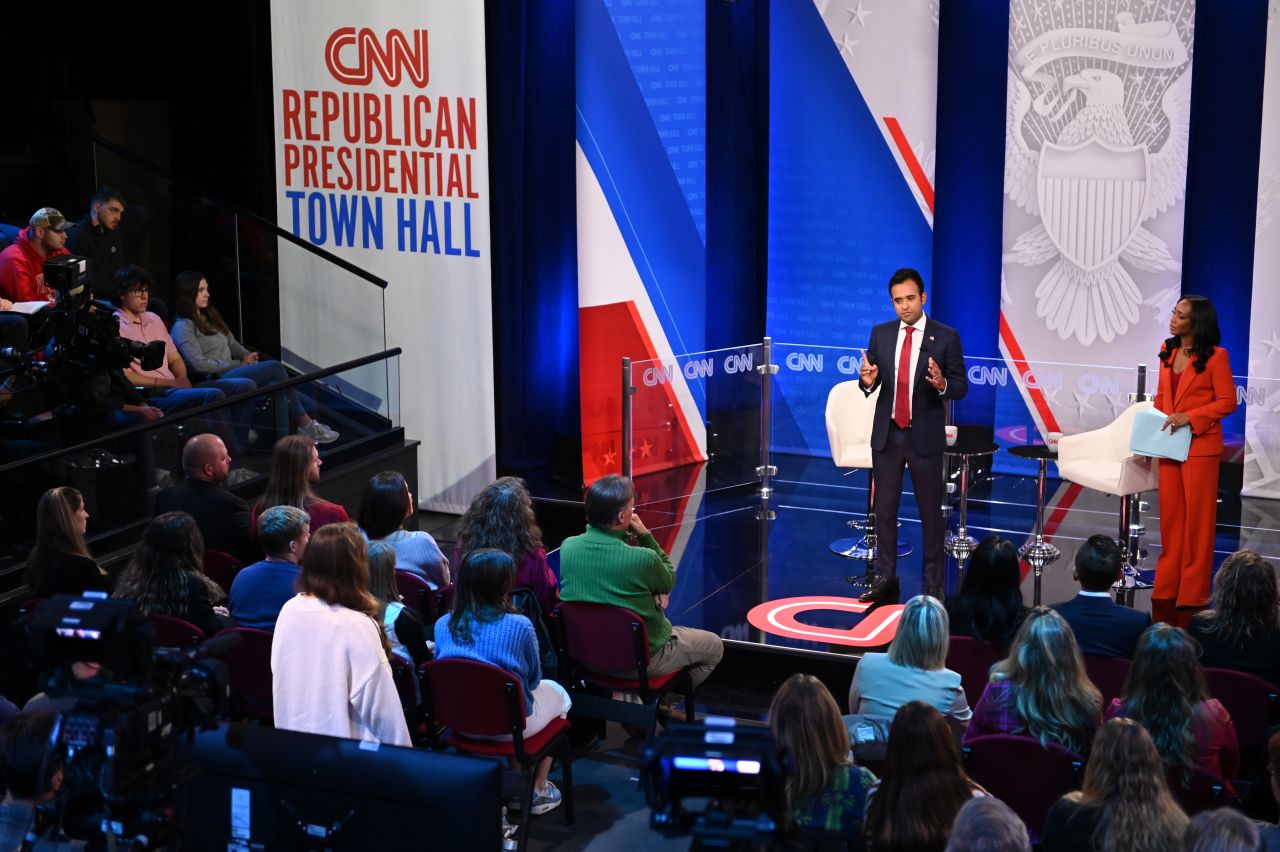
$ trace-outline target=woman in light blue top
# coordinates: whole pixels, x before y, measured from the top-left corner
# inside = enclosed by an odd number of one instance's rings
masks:
[[[511,606],[511,592],[516,570],[514,559],[507,553],[494,549],[478,549],[467,554],[460,567],[453,610],[436,621],[436,659],[465,658],[492,665],[510,672],[523,686],[526,715],[525,738],[542,731],[554,718],[564,718],[570,708],[570,697],[560,684],[542,678],[536,634],[529,620]],[[535,793],[530,810],[534,814],[544,813],[560,805],[561,794],[547,778],[551,765],[550,756],[538,764],[535,776]]]
[[[450,564],[432,536],[424,531],[410,531],[403,529],[404,522],[416,512],[413,496],[404,477],[396,471],[384,471],[372,477],[366,485],[357,519],[362,530],[370,542],[384,542],[392,546],[396,553],[397,569],[410,571],[424,578],[436,589],[451,583]]]

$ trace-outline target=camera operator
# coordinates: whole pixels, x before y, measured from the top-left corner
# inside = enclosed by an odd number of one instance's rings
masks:
[[[9,793],[0,805],[0,850],[15,850],[21,847],[34,822],[36,805],[53,799],[63,784],[63,766],[61,757],[50,749],[50,740],[59,715],[52,709],[24,710],[8,721],[0,730],[0,764]],[[37,850],[69,850],[86,848],[83,841],[57,840],[42,836],[30,848]]]

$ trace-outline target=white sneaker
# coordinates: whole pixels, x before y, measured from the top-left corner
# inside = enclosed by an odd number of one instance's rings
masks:
[[[531,802],[530,811],[531,815],[540,815],[548,812],[560,806],[562,799],[562,794],[549,779],[544,789],[540,792],[535,791]]]
[[[319,422],[313,418],[307,426],[300,426],[297,430],[298,434],[311,438],[316,444],[328,444],[334,442],[340,437],[340,433]]]

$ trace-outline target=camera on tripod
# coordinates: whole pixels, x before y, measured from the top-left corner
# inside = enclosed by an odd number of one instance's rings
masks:
[[[227,697],[227,675],[224,663],[210,658],[238,644],[239,636],[217,638],[191,650],[152,648],[151,627],[132,601],[107,599],[99,594],[79,597],[60,595],[41,603],[33,612],[27,626],[34,661],[48,674],[45,684],[46,694],[64,708],[50,745],[68,780],[56,798],[37,807],[37,837],[56,824],[74,839],[110,838],[115,845],[158,846],[177,835],[170,818],[176,789],[197,772],[191,753],[196,732],[217,727],[219,709]],[[101,667],[96,676],[77,678],[74,668],[83,663],[97,663]]]

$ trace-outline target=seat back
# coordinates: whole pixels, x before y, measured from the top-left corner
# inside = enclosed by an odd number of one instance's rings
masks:
[[[523,689],[518,678],[503,669],[473,660],[451,658],[427,662],[421,667],[424,702],[430,723],[443,725],[461,733],[483,736],[519,736],[525,726]]]
[[[963,689],[970,707],[974,706],[981,695],[988,681],[991,667],[1007,655],[1007,646],[966,636],[952,635],[949,640],[949,648],[945,666],[961,675]]]
[[[1102,694],[1102,706],[1104,710],[1109,706],[1112,700],[1121,696],[1133,662],[1129,659],[1092,654],[1083,654],[1087,674],[1089,678]]]
[[[203,564],[203,570],[206,575],[217,583],[225,592],[229,593],[232,583],[237,572],[243,567],[241,562],[234,556],[222,551],[206,549],[204,553]]]
[[[437,618],[451,611],[453,607],[455,595],[455,583],[450,583],[435,590],[433,595],[435,603]]]
[[[182,619],[160,614],[153,614],[148,618],[152,628],[154,648],[175,648],[186,649],[194,647],[205,641],[206,636],[200,628]]]
[[[643,619],[635,613],[625,608],[596,603],[562,602],[557,608],[557,617],[561,627],[565,653],[573,661],[591,670],[604,673],[618,673],[647,668],[649,661],[647,633]]]
[[[271,665],[272,632],[256,628],[236,627],[219,631],[218,636],[238,635],[241,642],[220,656],[227,666],[229,687],[233,709],[255,719],[268,722],[273,721],[273,687]]]
[[[827,432],[833,460],[837,467],[868,468],[872,466],[871,448],[870,444],[879,387],[869,397],[863,394],[858,380],[837,383],[829,392],[825,413]]]
[[[439,615],[435,593],[428,582],[418,574],[402,569],[396,569],[394,573],[397,592],[402,598],[405,605],[416,611],[425,625],[434,624]]]
[[[1073,435],[1063,436],[1059,443],[1058,468],[1062,478],[1105,493],[1123,496],[1157,488],[1157,468],[1152,458],[1133,455],[1129,445],[1134,421],[1139,411],[1153,408],[1153,402],[1133,403],[1112,422],[1098,429]]]
[[[1231,805],[1238,798],[1231,793],[1227,782],[1219,776],[1197,767],[1178,767],[1167,770],[1166,777],[1170,792],[1188,816],[1210,809]]]
[[[1205,668],[1204,672],[1210,694],[1221,702],[1228,712],[1234,725],[1241,750],[1258,748],[1266,744],[1269,730],[1277,721],[1277,710],[1280,705],[1280,688],[1252,674],[1227,669]]]
[[[1079,786],[1085,760],[1083,756],[1055,744],[1042,746],[1037,738],[1005,735],[987,735],[968,740],[963,749],[966,769],[971,777],[1018,814],[1026,825],[1033,843],[1039,840],[1048,809],[1062,796]]]

